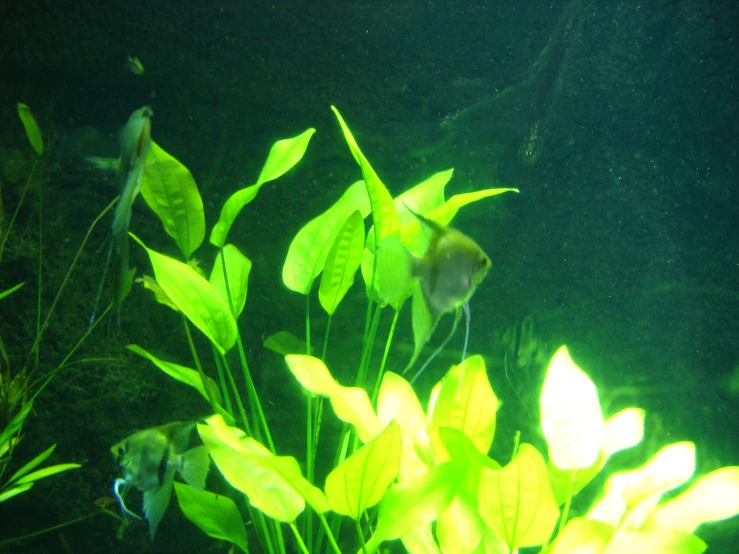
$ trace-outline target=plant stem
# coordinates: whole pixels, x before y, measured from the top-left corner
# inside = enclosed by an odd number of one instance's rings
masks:
[[[376,404],[378,393],[379,395],[379,389],[382,379],[386,362],[394,335],[396,324],[399,317],[400,309],[394,312],[394,315],[386,343],[381,364],[378,373],[371,399],[372,405]]]
[[[309,550],[308,550],[299,533],[297,528],[293,522],[289,523],[291,529],[292,529],[299,546],[301,550],[304,554],[310,554]]]
[[[366,546],[361,527],[360,519],[359,518],[355,520],[357,534],[360,541],[361,546],[363,554],[367,554]]]
[[[5,244],[13,226],[24,200],[39,159],[35,159],[31,172],[27,180],[15,210],[6,230],[0,241],[0,263],[2,260]]]
[[[187,317],[181,312],[180,312],[188,344],[190,348],[194,363],[199,374],[213,413],[217,413],[217,404],[214,397],[201,364],[190,332]]]

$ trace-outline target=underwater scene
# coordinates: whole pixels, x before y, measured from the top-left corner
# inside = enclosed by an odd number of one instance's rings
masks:
[[[737,552],[739,524],[739,3],[726,1],[304,0],[127,3],[104,1],[4,3],[1,10],[0,165],[0,553],[493,554],[688,554]]]

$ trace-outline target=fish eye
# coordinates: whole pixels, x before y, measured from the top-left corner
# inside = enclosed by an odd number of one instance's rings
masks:
[[[125,451],[122,445],[118,447],[117,456],[117,462],[120,464],[125,454]]]

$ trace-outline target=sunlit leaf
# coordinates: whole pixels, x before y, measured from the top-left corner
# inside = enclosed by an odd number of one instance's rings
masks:
[[[461,467],[465,468],[466,476],[462,486],[463,490],[476,499],[478,493],[480,476],[483,467],[495,471],[502,468],[496,461],[479,451],[470,438],[458,429],[446,428],[441,427],[439,431],[439,437],[450,459],[457,463]]]
[[[146,202],[163,223],[165,231],[175,240],[186,261],[203,241],[205,230],[205,221],[203,203],[195,181],[190,172],[184,165],[152,141],[149,155],[147,159],[140,191]]]
[[[210,283],[219,293],[228,306],[229,304],[229,293],[233,308],[234,317],[238,318],[246,303],[248,288],[248,283],[252,262],[233,245],[227,243],[217,256],[210,277]],[[226,275],[228,279],[228,289],[226,285]],[[224,264],[226,271],[224,276]]]
[[[210,239],[211,244],[220,248],[225,246],[230,228],[242,209],[256,197],[262,185],[283,175],[301,160],[308,146],[311,137],[315,133],[315,129],[310,128],[295,137],[278,141],[271,148],[266,161],[255,184],[240,190],[231,195],[224,204],[218,221],[211,232]]]
[[[231,349],[236,342],[237,326],[229,308],[217,290],[191,266],[147,248],[134,234],[130,235],[147,251],[158,283],[170,299],[187,317],[191,322],[207,336],[222,354]]]
[[[248,553],[248,547],[245,526],[238,508],[233,500],[225,496],[202,490],[198,490],[186,484],[175,481],[174,486],[180,508],[185,516],[209,536],[218,540],[227,541],[239,547],[243,552]]]
[[[545,463],[541,455],[533,446],[523,443],[513,461],[497,472],[483,467],[481,472],[478,499],[479,513],[485,522],[508,546],[513,551],[520,547],[541,545],[548,540],[559,517],[559,512],[550,488]]]
[[[394,204],[392,197],[360,149],[350,130],[337,109],[332,105],[331,108],[336,116],[353,157],[360,167],[372,208],[373,222],[375,229],[375,239],[379,240],[387,236],[397,236],[400,229],[399,217]]]
[[[436,534],[444,554],[467,554],[474,551],[480,543],[483,537],[482,529],[484,525],[477,510],[477,498],[460,492],[454,499],[448,509],[438,518],[436,530]]]
[[[468,436],[481,453],[486,454],[490,448],[494,436],[498,401],[490,386],[484,361],[480,355],[468,357],[463,363],[452,368],[447,375],[434,405],[430,413],[429,435],[438,461],[446,461],[448,457],[439,437],[439,429],[444,427],[458,429]]]
[[[345,387],[338,384],[333,378],[323,362],[319,359],[310,356],[300,355],[287,355],[286,359],[289,369],[305,389],[314,394],[328,397],[338,418],[354,426],[361,441],[366,443],[378,434],[382,429],[380,422],[372,407],[367,394],[365,390],[357,387]]]
[[[371,213],[371,209],[365,185],[361,180],[351,185],[338,200],[327,210],[312,220],[299,231],[291,243],[287,254],[282,273],[283,282],[291,290],[307,295],[310,291],[313,281],[322,271],[336,235],[350,215],[358,209],[364,219]]]
[[[331,508],[338,513],[358,520],[364,511],[378,503],[391,483],[395,480],[399,472],[401,453],[401,438],[399,425],[393,420],[386,429],[347,458],[328,475],[325,490]]]
[[[718,469],[702,477],[681,494],[659,506],[646,523],[646,528],[652,528],[656,527],[678,529],[692,534],[700,525],[733,517],[739,514],[739,467],[733,466]]]
[[[608,418],[605,423],[604,434],[604,449],[606,458],[610,457],[615,452],[629,448],[640,443],[644,434],[644,428],[645,410],[634,408],[627,408]]]
[[[569,470],[587,468],[593,465],[601,450],[604,439],[604,422],[595,386],[583,371],[572,361],[566,346],[562,346],[555,354],[549,364],[541,395],[541,426],[549,447],[549,455],[552,462],[557,468]]]
[[[29,107],[25,104],[18,102],[17,107],[18,113],[24,127],[28,139],[32,147],[38,156],[43,155],[44,148],[42,135],[39,127]]]
[[[319,299],[322,306],[329,315],[333,314],[353,283],[355,274],[361,262],[364,245],[364,221],[360,212],[355,210],[340,229],[335,239],[332,247],[326,260],[319,288]]]

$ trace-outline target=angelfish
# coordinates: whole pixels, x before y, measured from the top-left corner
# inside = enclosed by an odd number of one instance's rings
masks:
[[[120,469],[121,477],[115,480],[113,490],[124,515],[136,519],[142,519],[125,506],[125,494],[132,485],[143,493],[143,507],[144,515],[149,525],[150,537],[152,542],[160,521],[167,508],[172,491],[175,473],[179,472],[185,482],[198,489],[203,489],[209,468],[209,456],[206,446],[200,446],[187,450],[194,423],[176,422],[139,431],[115,444],[111,449]]]
[[[392,237],[383,238],[377,245],[377,279],[379,289],[390,299],[408,290],[415,280],[418,284],[413,288],[412,315],[415,347],[413,356],[403,372],[407,373],[416,361],[442,315],[449,312],[455,312],[455,319],[451,332],[442,344],[414,376],[411,383],[417,379],[431,361],[444,347],[453,334],[463,311],[466,315],[466,332],[462,362],[466,356],[469,333],[469,300],[491,267],[491,260],[474,240],[457,230],[443,226],[409,210],[418,220],[432,232],[432,237],[428,248],[422,258],[415,258],[401,242]]]
[[[113,249],[115,247],[118,267],[114,287],[113,305],[120,325],[120,308],[129,291],[132,278],[129,266],[129,239],[128,235],[133,203],[140,190],[143,179],[146,161],[151,148],[151,117],[154,113],[150,107],[145,106],[133,112],[119,134],[119,140],[121,151],[117,166],[116,181],[120,194],[115,210],[112,231],[113,240],[109,249],[102,280],[98,291],[95,308],[99,300]],[[95,311],[90,318],[90,325],[94,321]]]

